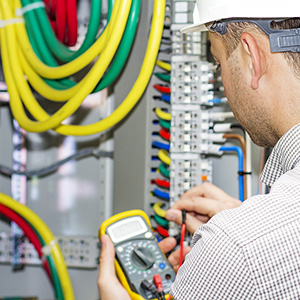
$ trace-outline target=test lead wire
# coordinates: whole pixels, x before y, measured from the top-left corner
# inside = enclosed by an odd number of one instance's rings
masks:
[[[186,211],[184,208],[182,211],[182,225],[181,232],[180,249],[180,253],[179,268],[180,268],[183,262],[183,251],[185,235],[186,223]]]

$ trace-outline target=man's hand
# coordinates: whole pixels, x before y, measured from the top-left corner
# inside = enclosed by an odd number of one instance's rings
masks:
[[[127,292],[123,287],[116,276],[114,263],[115,257],[115,250],[112,242],[108,235],[101,235],[101,250],[99,270],[98,283],[98,287],[100,292],[100,296],[101,300],[110,300],[114,299],[131,300],[130,296]]]
[[[115,299],[130,300],[129,294],[127,292],[123,287],[119,281],[116,275],[114,262],[115,258],[115,252],[113,244],[110,238],[106,235],[101,235],[101,252],[99,270],[98,283],[98,287],[100,292],[101,300],[108,300]],[[163,253],[166,253],[172,250],[176,245],[176,240],[172,236],[161,241],[159,245]],[[177,250],[168,257],[170,262],[177,270],[179,259],[179,253]],[[184,257],[189,250],[189,247],[186,247],[184,251]]]
[[[168,259],[171,265],[172,265],[175,272],[176,274],[177,272],[179,267],[180,253],[180,249],[177,249],[169,255]],[[184,246],[183,251],[183,259],[184,259],[186,255],[190,252],[191,248],[192,247],[186,246]],[[159,243],[161,243],[165,240],[170,238],[166,238],[161,242]]]
[[[169,221],[173,221],[180,225],[181,225],[182,221],[181,209],[186,209],[187,212],[186,221],[187,230],[193,234],[200,226],[208,221],[212,217],[216,214],[225,209],[234,208],[240,206],[241,202],[237,199],[230,196],[222,190],[210,183],[205,183],[192,189],[183,195],[182,198],[173,205],[170,210],[167,210],[166,217]]]

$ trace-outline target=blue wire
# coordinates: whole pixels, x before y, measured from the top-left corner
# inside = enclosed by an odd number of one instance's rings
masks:
[[[162,238],[161,240],[158,235],[155,235],[156,239],[158,243],[161,242]]]
[[[209,102],[216,104],[221,104],[222,103],[222,99],[220,98],[215,98],[208,101]]]
[[[158,197],[166,200],[170,200],[170,196],[169,193],[164,192],[158,189],[154,189],[153,194],[154,192],[154,195],[158,196]]]
[[[234,146],[230,146],[226,147],[224,146],[219,148],[220,151],[229,152],[235,151],[238,155],[238,169],[239,173],[243,173],[244,172],[243,167],[243,160],[244,162],[243,152],[241,148],[242,147]],[[241,174],[239,174],[239,197],[240,201],[244,202],[244,186],[243,175]]]
[[[166,101],[167,102],[171,102],[171,98],[170,95],[164,94],[161,95],[162,100]]]
[[[157,148],[169,151],[170,149],[170,144],[165,144],[157,141],[153,141],[153,146]]]

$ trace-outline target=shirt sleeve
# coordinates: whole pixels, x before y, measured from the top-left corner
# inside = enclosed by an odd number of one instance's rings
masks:
[[[210,223],[202,226],[198,229],[193,238],[193,248],[187,256],[184,263],[178,272],[175,281],[172,286],[171,293],[175,300],[215,299],[257,299],[256,294],[256,290],[245,258],[241,249],[231,238],[215,225]]]

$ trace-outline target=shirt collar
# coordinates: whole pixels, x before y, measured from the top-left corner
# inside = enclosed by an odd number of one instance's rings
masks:
[[[276,144],[270,156],[266,163],[260,179],[262,182],[271,187],[273,184],[281,175],[294,168],[300,159],[300,123],[293,127],[280,138]]]

